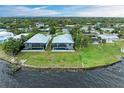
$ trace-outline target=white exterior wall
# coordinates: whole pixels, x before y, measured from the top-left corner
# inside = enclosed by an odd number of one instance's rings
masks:
[[[106,43],[113,43],[113,40],[111,39],[106,39]]]
[[[66,47],[71,50],[73,49],[73,44],[66,44]]]

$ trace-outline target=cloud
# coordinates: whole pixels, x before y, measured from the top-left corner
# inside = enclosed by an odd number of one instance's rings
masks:
[[[114,5],[110,6],[109,4],[109,6],[105,5],[106,6],[90,5],[64,5],[66,6],[59,5],[55,6],[57,5],[51,5],[49,6],[0,6],[0,16],[5,16],[3,17],[8,16],[6,17],[11,16],[38,16],[36,17],[43,16],[64,16],[64,17],[68,16],[85,17],[124,17],[124,5],[120,6],[122,5]]]
[[[89,17],[124,17],[124,6],[120,6],[115,5],[111,6],[93,6],[84,11],[79,11],[75,13],[75,16]]]
[[[61,14],[60,12],[53,10],[47,9],[45,6],[41,7],[37,7],[31,8],[33,7],[19,6],[5,6],[1,8],[0,11],[1,13],[2,11],[3,16],[55,16]]]

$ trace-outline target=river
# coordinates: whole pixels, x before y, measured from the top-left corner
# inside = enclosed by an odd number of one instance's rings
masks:
[[[7,63],[1,60],[0,61],[0,87],[4,87],[5,88],[9,87],[14,88],[18,87],[23,88],[59,88],[83,88],[87,87],[89,88],[93,87],[104,88],[108,88],[124,87],[124,62],[122,62],[115,64],[115,65],[104,68],[101,68],[93,70],[88,70],[81,72],[52,72],[54,71],[45,72],[37,71],[29,69],[24,69],[24,68],[17,72],[13,75],[11,74],[10,65]]]

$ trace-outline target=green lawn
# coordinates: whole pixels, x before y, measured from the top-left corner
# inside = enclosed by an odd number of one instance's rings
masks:
[[[122,52],[121,54],[120,48],[124,46],[124,41],[121,41],[111,44],[92,45],[79,51],[77,51],[73,53],[53,53],[49,51],[38,53],[20,53],[17,55],[17,59],[18,61],[22,59],[27,60],[25,64],[28,65],[44,68],[48,67],[53,68],[77,68],[75,67],[80,68],[82,67],[85,68],[98,66],[110,64],[118,61],[120,56],[122,56],[124,55]],[[11,57],[5,54],[2,49],[1,44],[0,46],[0,58],[10,61],[14,57]]]
[[[23,59],[27,59],[27,62],[25,64],[39,67],[43,67],[58,68],[65,68],[63,67],[67,68],[78,67],[76,68],[85,67],[85,68],[99,66],[113,63],[118,61],[120,56],[121,56],[124,54],[120,52],[120,49],[123,45],[124,41],[119,41],[121,42],[118,42],[111,44],[92,45],[89,46],[89,47],[82,49],[84,50],[77,51],[73,53],[53,53],[49,51],[41,53],[21,53],[17,56],[18,58],[18,60]]]

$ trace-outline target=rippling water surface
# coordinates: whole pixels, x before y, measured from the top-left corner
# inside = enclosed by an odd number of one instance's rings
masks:
[[[124,62],[121,62],[116,64],[112,66],[110,66],[106,68],[97,69],[93,70],[89,70],[82,72],[41,72],[28,69],[23,69],[17,72],[16,74],[12,75],[10,69],[9,64],[6,63],[2,61],[0,61],[0,87],[31,87],[36,88],[34,87],[38,88],[47,87],[65,87],[63,88],[75,87],[79,88],[86,87],[124,87]]]

